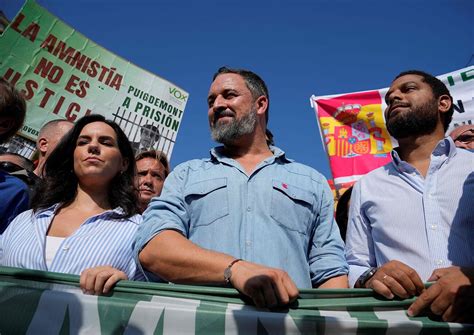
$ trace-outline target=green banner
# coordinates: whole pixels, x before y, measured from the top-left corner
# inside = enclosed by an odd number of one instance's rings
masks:
[[[146,145],[165,152],[170,157],[189,94],[175,85],[138,67],[103,48],[87,38],[63,22],[32,0],[28,0],[0,38],[0,75],[12,83],[25,94],[28,104],[28,112],[24,126],[19,133],[23,136],[35,141],[42,125],[49,120],[65,118],[72,121],[91,113],[102,114],[120,124],[135,148],[143,145],[143,137],[148,137]]]
[[[474,326],[434,321],[426,317],[407,317],[406,310],[413,300],[391,301],[376,297],[368,289],[318,289],[302,290],[298,300],[290,309],[278,311],[259,309],[245,303],[235,289],[124,281],[120,282],[109,296],[93,296],[83,294],[79,287],[79,276],[13,268],[0,267],[0,334],[198,334],[401,334],[472,334]]]

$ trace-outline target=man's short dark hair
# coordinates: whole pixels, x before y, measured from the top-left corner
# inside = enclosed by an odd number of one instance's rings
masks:
[[[74,123],[66,119],[55,119],[47,122],[41,127],[38,138],[42,136],[46,133],[53,129],[61,123],[66,122],[64,123],[68,123],[74,125]]]
[[[422,77],[423,82],[427,83],[431,87],[433,94],[436,99],[443,95],[449,96],[451,103],[451,107],[448,112],[444,113],[443,122],[444,131],[446,132],[452,119],[454,108],[453,99],[448,89],[444,83],[440,80],[434,76],[425,72],[418,70],[411,70],[402,72],[395,77],[394,81],[399,78],[406,75],[417,75]]]
[[[143,130],[145,129],[149,131],[146,133],[148,133],[153,136],[154,139],[157,140],[161,137],[158,127],[152,124],[146,124],[141,127],[141,134],[143,134]]]
[[[262,78],[255,73],[251,71],[243,69],[227,68],[229,67],[220,67],[213,77],[213,82],[220,74],[228,74],[228,73],[240,75],[244,80],[254,99],[255,100],[261,96],[266,96],[268,103],[267,108],[265,116],[266,118],[266,122],[268,123],[269,114],[270,100],[267,86],[266,85]]]
[[[0,78],[0,117],[5,118],[11,118],[14,122],[13,126],[9,130],[4,133],[0,135],[0,143],[4,143],[6,141],[11,137],[20,129],[23,124],[25,118],[26,112],[26,104],[25,100],[18,90],[16,90],[12,84],[3,78]]]
[[[142,126],[142,129],[146,129],[150,130],[155,133],[159,133],[159,128],[152,124],[146,124]]]
[[[165,178],[169,175],[170,171],[170,166],[167,158],[165,153],[161,151],[155,150],[146,150],[148,151],[143,151],[138,154],[135,159],[136,162],[142,159],[146,158],[150,158],[154,159],[158,161],[162,164],[164,168]]]

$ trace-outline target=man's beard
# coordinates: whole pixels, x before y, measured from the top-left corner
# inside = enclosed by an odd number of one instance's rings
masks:
[[[256,109],[252,109],[249,113],[243,116],[239,119],[233,119],[228,122],[219,122],[218,120],[211,125],[211,135],[214,140],[225,145],[232,145],[236,140],[242,136],[247,135],[251,133],[255,130],[257,123],[257,114]]]
[[[414,136],[426,135],[432,133],[436,128],[438,121],[438,104],[437,99],[433,99],[420,106],[408,107],[410,110],[397,113],[386,120],[387,128],[389,132],[394,138],[399,139]]]

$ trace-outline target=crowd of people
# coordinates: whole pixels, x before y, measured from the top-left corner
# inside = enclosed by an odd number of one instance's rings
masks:
[[[446,86],[434,76],[420,71],[403,72],[394,79],[386,96],[385,118],[389,132],[400,144],[392,153],[392,162],[367,174],[341,199],[335,216],[332,194],[325,178],[316,170],[288,158],[283,150],[275,146],[273,136],[268,129],[270,98],[266,83],[252,71],[222,67],[214,74],[207,98],[211,137],[222,145],[212,149],[209,158],[186,161],[171,170],[165,154],[141,143],[131,143],[118,125],[99,115],[84,116],[74,124],[64,120],[50,121],[43,126],[37,140],[38,161],[35,167],[23,158],[0,155],[0,265],[77,274],[85,294],[107,294],[116,282],[123,279],[234,287],[258,307],[277,308],[292,305],[303,288],[370,288],[387,299],[418,297],[408,310],[410,317],[429,311],[447,321],[474,322],[474,254],[470,249],[474,236],[474,152],[474,126],[467,125],[454,130],[450,137],[445,135],[453,115],[453,100]],[[0,82],[0,144],[15,134],[24,122],[26,106],[22,96],[3,78]],[[157,142],[156,136],[148,142]]]

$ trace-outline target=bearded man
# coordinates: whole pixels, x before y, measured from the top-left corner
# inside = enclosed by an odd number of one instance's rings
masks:
[[[250,298],[259,307],[274,307],[287,305],[297,298],[299,288],[323,287],[328,288],[347,288],[347,264],[344,257],[343,244],[333,217],[333,200],[327,182],[321,174],[311,168],[288,159],[281,149],[267,145],[273,140],[266,127],[268,119],[269,97],[267,88],[263,80],[253,72],[223,67],[215,74],[208,95],[208,116],[213,139],[224,145],[211,150],[210,159],[193,160],[180,165],[167,177],[161,197],[152,199],[146,212],[135,245],[137,256],[145,269],[170,282],[188,284],[231,285]]]
[[[400,144],[392,153],[392,162],[368,174],[355,184],[352,194],[346,243],[346,255],[350,268],[349,281],[352,286],[371,288],[390,300],[397,296],[403,298],[422,294],[408,310],[408,315],[415,315],[427,308],[447,321],[472,321],[474,302],[474,256],[472,245],[474,238],[474,153],[458,149],[450,137],[445,137],[453,112],[452,98],[446,86],[437,78],[424,72],[414,70],[401,73],[395,79],[385,97],[387,105],[385,116],[388,131]],[[433,285],[425,291],[423,281],[436,281]]]

